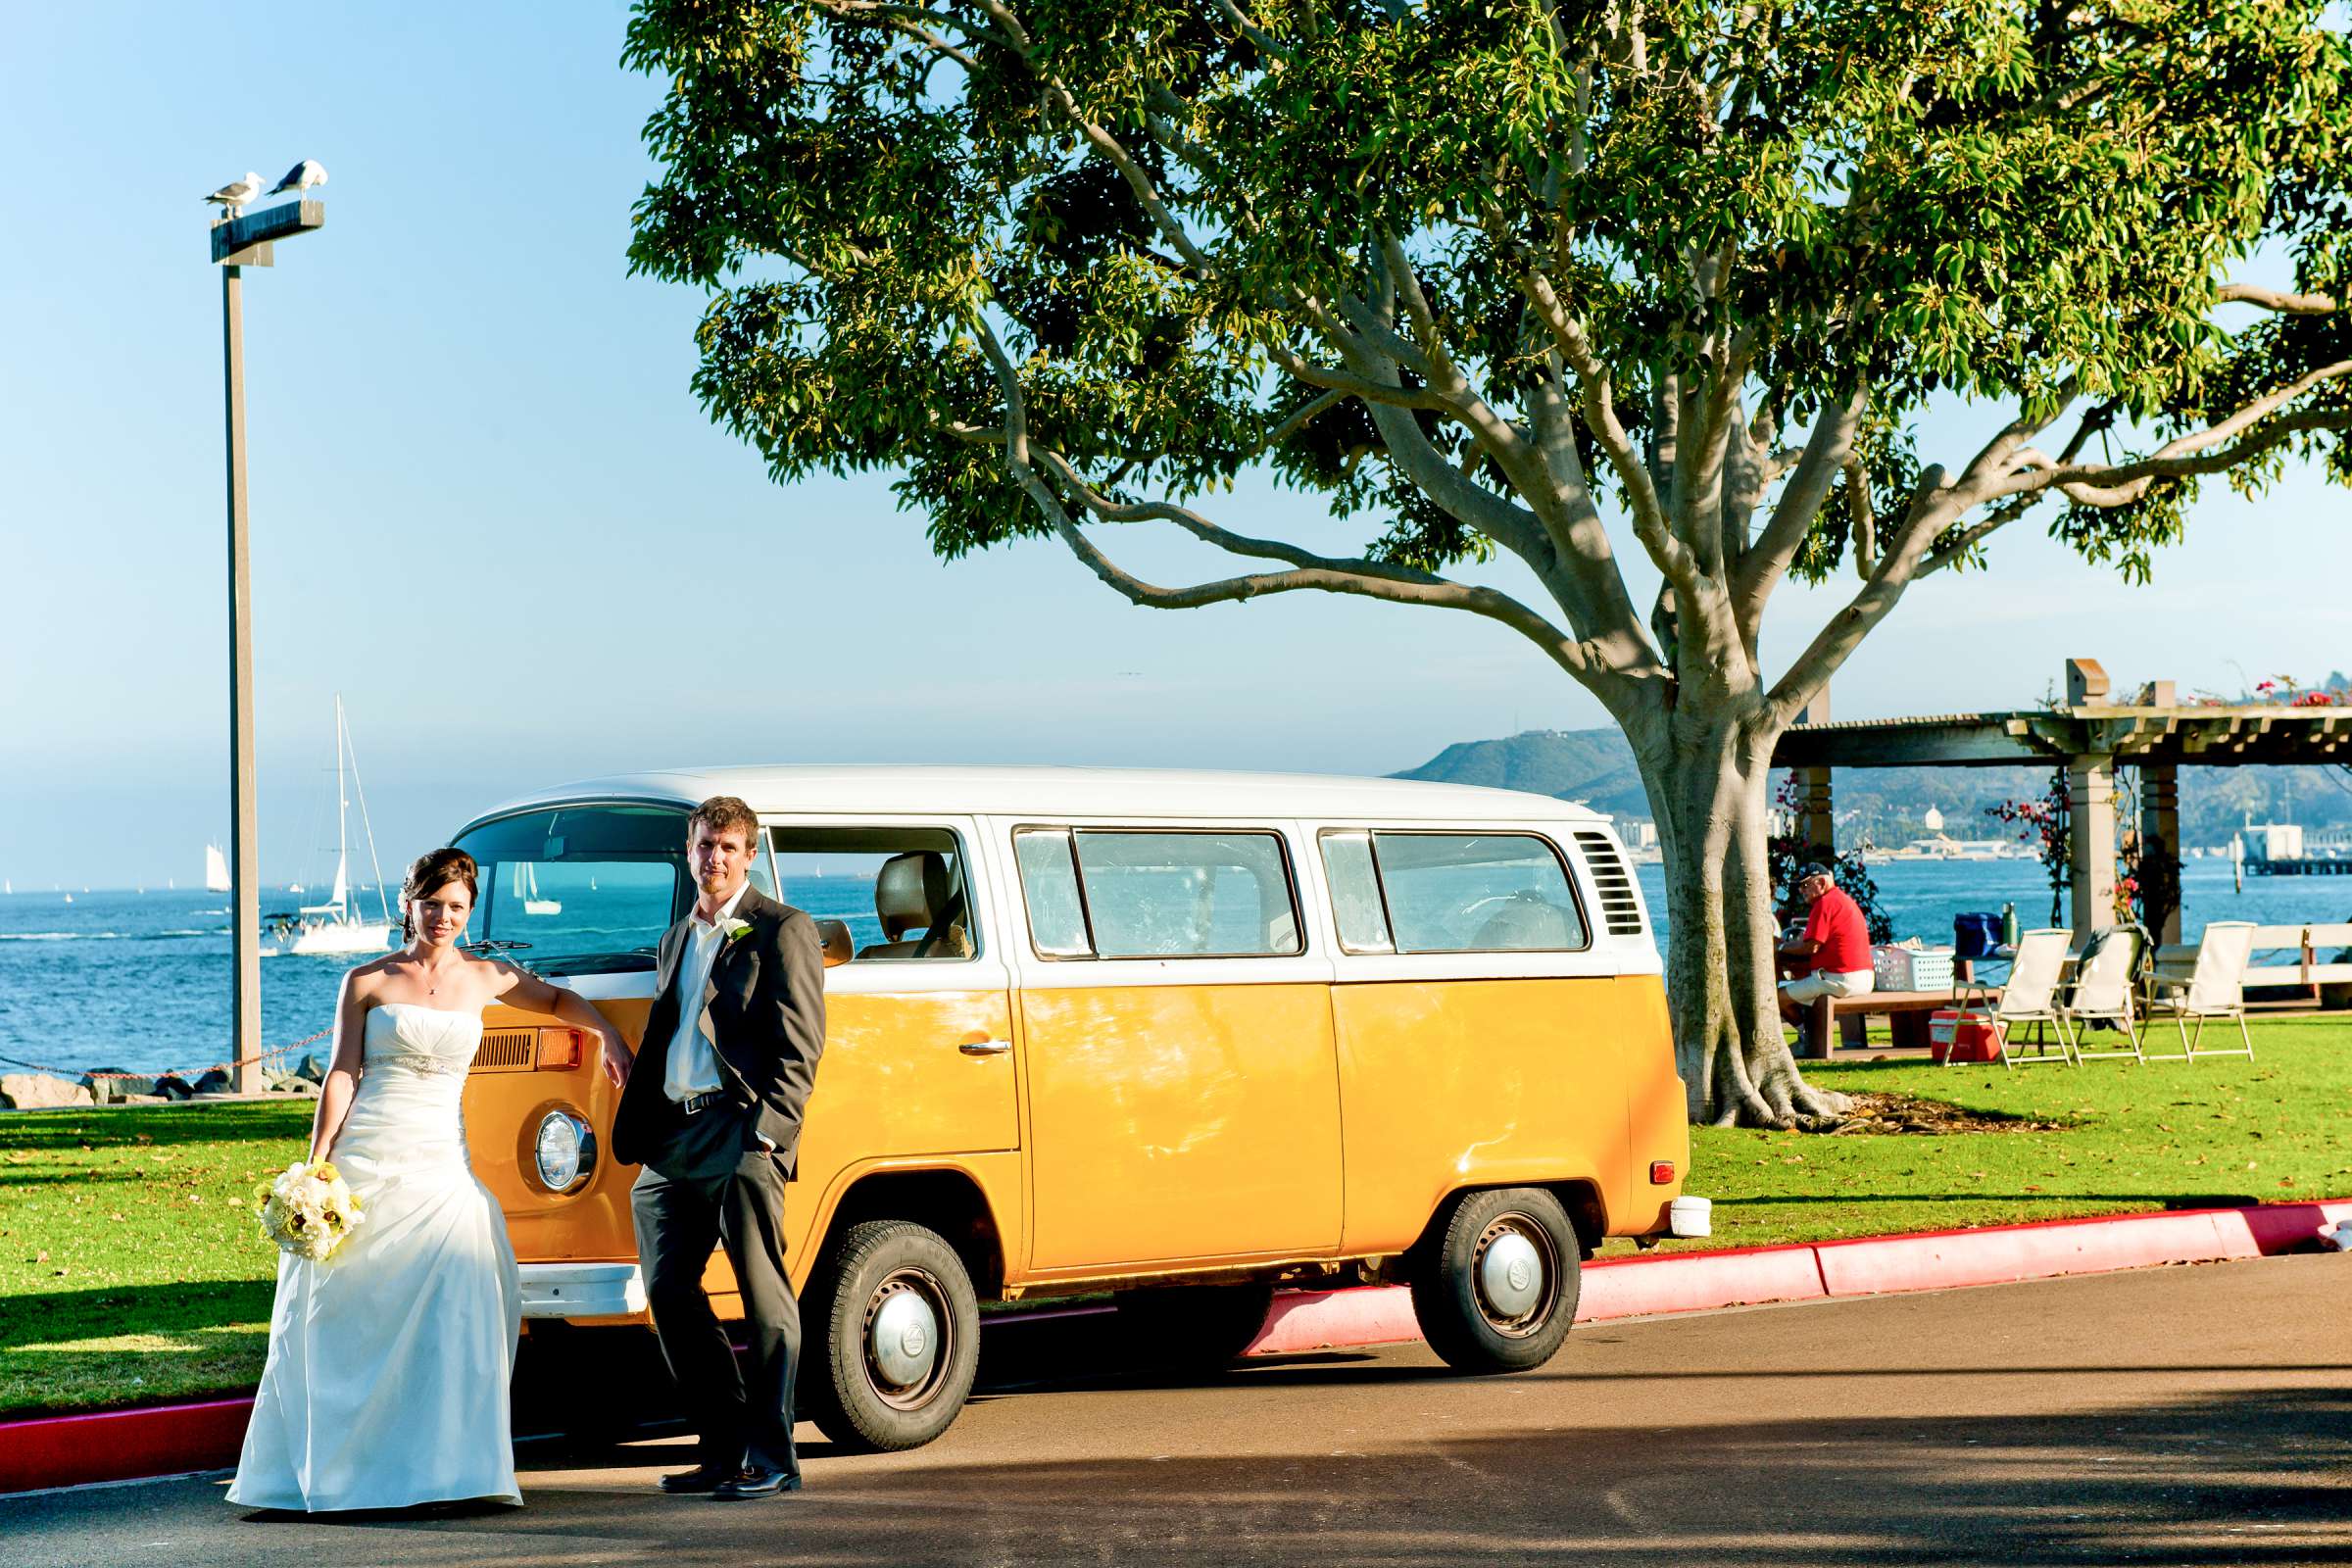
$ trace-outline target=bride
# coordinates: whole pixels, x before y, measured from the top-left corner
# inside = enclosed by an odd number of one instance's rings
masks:
[[[599,1038],[605,1072],[620,1085],[632,1058],[622,1039],[585,1001],[507,962],[472,959],[456,948],[478,893],[476,862],[461,850],[436,849],[411,866],[402,893],[407,947],[347,973],[338,1000],[332,1063],[323,1083],[308,1154],[332,1161],[357,1196],[365,1220],[324,1263],[281,1253],[265,1369],[229,1500],[250,1506],[314,1512],[480,1498],[520,1504],[512,1454],[508,1390],[519,1326],[519,1278],[499,1208],[468,1166],[459,1100],[481,1036],[480,1010],[495,999],[553,1015]]]

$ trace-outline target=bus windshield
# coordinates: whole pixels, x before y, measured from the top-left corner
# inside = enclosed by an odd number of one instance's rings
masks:
[[[659,807],[594,805],[569,807],[501,818],[467,831],[456,843],[480,864],[480,896],[466,940],[518,944],[506,956],[545,976],[653,969],[656,945],[692,896],[684,859],[685,810]]]

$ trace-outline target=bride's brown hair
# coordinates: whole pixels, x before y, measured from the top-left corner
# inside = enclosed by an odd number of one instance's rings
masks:
[[[404,940],[414,940],[415,934],[410,906],[453,883],[462,883],[467,890],[469,905],[478,905],[478,865],[470,854],[455,848],[443,848],[428,852],[413,861],[407,871],[400,897]]]

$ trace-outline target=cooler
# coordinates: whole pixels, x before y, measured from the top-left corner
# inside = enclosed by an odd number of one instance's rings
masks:
[[[1928,1020],[1931,1056],[1936,1063],[1957,1062],[1992,1062],[2002,1058],[2004,1044],[2002,1025],[1990,1015],[1962,1008],[1947,1008],[1935,1011]]]

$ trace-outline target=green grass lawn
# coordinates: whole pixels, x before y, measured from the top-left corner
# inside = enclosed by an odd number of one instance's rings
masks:
[[[304,1153],[313,1102],[33,1111],[0,1115],[0,1414],[167,1400],[249,1388],[258,1378],[265,1350],[276,1252],[260,1235],[249,1206],[254,1186]]]
[[[1665,1244],[1679,1251],[2242,1201],[2352,1196],[2352,1023],[2280,1018],[2256,1025],[2258,1058],[2007,1070],[1863,1060],[1810,1066],[1816,1081],[1843,1091],[1914,1097],[2057,1126],[2035,1131],[1812,1135],[1694,1128],[1690,1192],[1715,1200],[1712,1240]],[[261,1369],[276,1254],[259,1236],[247,1205],[254,1184],[301,1154],[312,1107],[307,1102],[0,1114],[0,1415],[182,1398],[249,1389]]]
[[[1848,1093],[1899,1094],[1945,1102],[1966,1109],[2063,1124],[2056,1130],[1884,1135],[1773,1133],[1694,1127],[1689,1193],[1713,1199],[1713,1236],[1704,1242],[1664,1244],[1676,1250],[1800,1242],[2177,1207],[2352,1197],[2352,1023],[2315,1018],[2273,1018],[2253,1024],[2256,1057],[2200,1058],[2196,1063],[2095,1060],[2077,1066],[1936,1066],[1915,1059],[1806,1064],[1809,1081]]]

